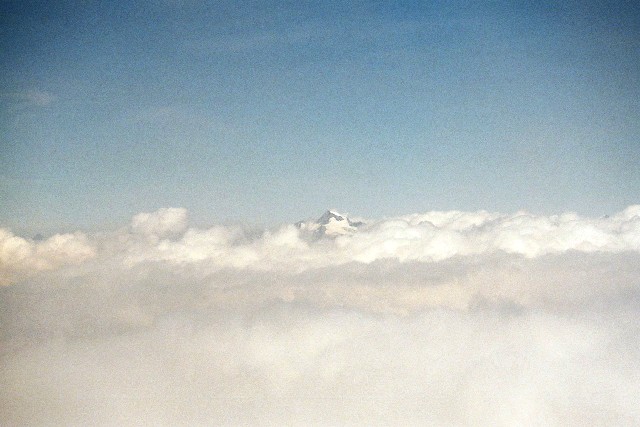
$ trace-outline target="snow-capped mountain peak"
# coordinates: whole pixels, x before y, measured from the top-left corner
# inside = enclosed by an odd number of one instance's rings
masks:
[[[350,234],[356,231],[358,226],[362,225],[362,222],[353,222],[345,215],[343,215],[334,210],[327,210],[321,217],[314,221],[300,222],[296,224],[300,229],[312,232],[318,237],[326,236],[335,237],[341,235]]]
[[[319,224],[327,224],[331,222],[332,220],[337,221],[343,221],[348,220],[345,216],[341,214],[334,210],[327,210],[316,222]]]

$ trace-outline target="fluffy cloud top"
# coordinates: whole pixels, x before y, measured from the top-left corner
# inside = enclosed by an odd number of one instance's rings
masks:
[[[141,213],[134,216],[131,222],[131,227],[132,232],[160,238],[177,234],[183,231],[187,225],[187,211],[183,208],[162,208],[155,212],[151,213]]]
[[[509,215],[484,212],[434,212],[343,224],[336,219],[325,229],[312,221],[258,232],[237,227],[188,228],[186,210],[172,208],[136,215],[128,226],[118,230],[90,235],[77,232],[34,242],[0,229],[0,336],[0,423],[11,425],[269,424],[450,425],[632,425],[640,423],[640,408],[635,397],[640,394],[640,327],[640,206],[632,206],[617,214],[592,220],[572,214],[542,217],[521,212]]]
[[[146,262],[163,262],[179,265],[200,264],[197,270],[207,273],[226,268],[295,272],[356,262],[365,263],[388,259],[404,262],[436,262],[459,256],[474,256],[501,253],[521,255],[530,258],[576,251],[586,253],[640,251],[640,205],[635,205],[613,216],[596,219],[581,218],[571,213],[547,217],[536,216],[522,212],[506,215],[484,212],[433,212],[365,222],[357,228],[349,226],[348,231],[336,234],[335,238],[319,238],[312,227],[288,225],[258,234],[245,232],[242,228],[217,226],[204,230],[188,228],[186,209],[168,208],[134,216],[129,227],[115,233],[87,236],[82,233],[57,235],[43,242],[34,242],[15,236],[8,230],[0,229],[0,273],[4,284],[27,276],[35,271],[48,270],[85,262],[96,257],[118,259],[129,266]]]
[[[70,265],[77,265],[96,256],[96,249],[89,241],[85,234],[78,232],[70,234],[57,234],[44,241],[38,242],[16,236],[8,230],[0,228],[0,286],[12,283],[17,280],[32,276],[35,272],[51,270]]]

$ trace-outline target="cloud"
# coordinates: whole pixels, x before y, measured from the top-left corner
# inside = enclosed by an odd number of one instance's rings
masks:
[[[522,212],[508,215],[484,212],[433,212],[367,221],[350,232],[330,238],[291,224],[257,233],[238,227],[189,228],[186,210],[172,208],[136,215],[128,226],[111,232],[62,234],[36,243],[0,229],[0,265],[5,286],[0,288],[0,394],[2,424],[236,424],[386,424],[485,425],[489,424],[602,425],[639,424],[640,411],[634,397],[640,393],[640,327],[640,206],[632,206],[617,214],[595,220],[570,214],[542,217]]]
[[[502,254],[513,254],[531,258],[574,251],[585,253],[603,253],[640,252],[640,206],[636,205],[614,215],[597,219],[582,218],[572,213],[543,217],[521,212],[509,215],[484,212],[432,212],[378,220],[368,220],[357,228],[357,232],[341,233],[338,237],[318,239],[312,227],[287,225],[260,233],[248,232],[239,226],[215,226],[205,230],[188,227],[188,212],[181,208],[164,208],[155,212],[135,214],[128,228],[115,233],[87,236],[81,233],[56,236],[42,243],[29,242],[4,229],[0,235],[3,265],[10,266],[30,264],[31,268],[48,270],[82,262],[97,256],[103,258],[115,256],[128,266],[148,262],[157,262],[175,265],[193,265],[193,270],[206,273],[229,268],[265,271],[296,272],[357,262],[366,264],[381,260],[396,260],[400,262],[438,262],[452,258]]]
[[[50,104],[56,99],[54,95],[49,92],[45,91],[33,90],[29,90],[22,93],[18,96],[31,104],[42,107]]]
[[[2,94],[2,98],[7,98],[23,106],[27,106],[44,107],[49,105],[56,100],[56,96],[49,92],[35,89],[21,91]]]
[[[80,232],[65,234],[57,234],[43,241],[28,240],[15,235],[8,230],[0,228],[0,286],[9,284],[15,281],[30,277],[39,272],[56,269],[64,266],[80,264],[96,255],[96,250],[89,241],[86,235]]]
[[[187,225],[187,213],[186,209],[180,208],[162,208],[155,212],[151,213],[140,213],[133,217],[131,223],[131,228],[132,232],[160,238],[183,232]]]
[[[396,259],[403,262],[412,261],[434,262],[454,257],[498,253],[518,254],[530,258],[573,250],[583,252],[609,252],[640,251],[640,215],[637,205],[609,218],[583,219],[572,213],[549,217],[539,217],[525,213],[502,215],[486,213],[438,212],[375,221],[371,221],[357,232],[339,236],[335,240],[311,241],[309,235],[291,225],[284,226],[279,229],[265,232],[257,238],[246,237],[239,227],[214,227],[208,230],[190,229],[178,240],[163,240],[156,245],[139,248],[129,254],[131,262],[162,261],[184,264],[208,261],[210,269],[231,267],[267,270],[300,270],[356,262],[370,263],[382,259]]]

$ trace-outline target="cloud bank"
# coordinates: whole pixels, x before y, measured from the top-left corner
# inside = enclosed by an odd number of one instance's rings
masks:
[[[337,221],[322,229],[314,220],[261,231],[236,226],[190,227],[185,209],[170,208],[134,216],[130,224],[112,232],[61,234],[37,242],[0,228],[0,405],[0,423],[12,425],[136,425],[215,424],[248,425],[276,424],[435,425],[631,425],[640,423],[640,349],[640,206],[632,206],[619,213],[594,220],[569,213],[544,218],[526,213],[432,212],[378,220],[362,219],[332,235],[317,230],[338,230]]]

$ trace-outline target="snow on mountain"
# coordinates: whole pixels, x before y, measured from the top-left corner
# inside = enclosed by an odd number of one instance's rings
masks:
[[[321,217],[316,220],[302,221],[295,224],[301,230],[310,232],[317,237],[327,236],[332,237],[354,233],[363,223],[358,221],[351,221],[348,217],[333,210],[327,210]]]

